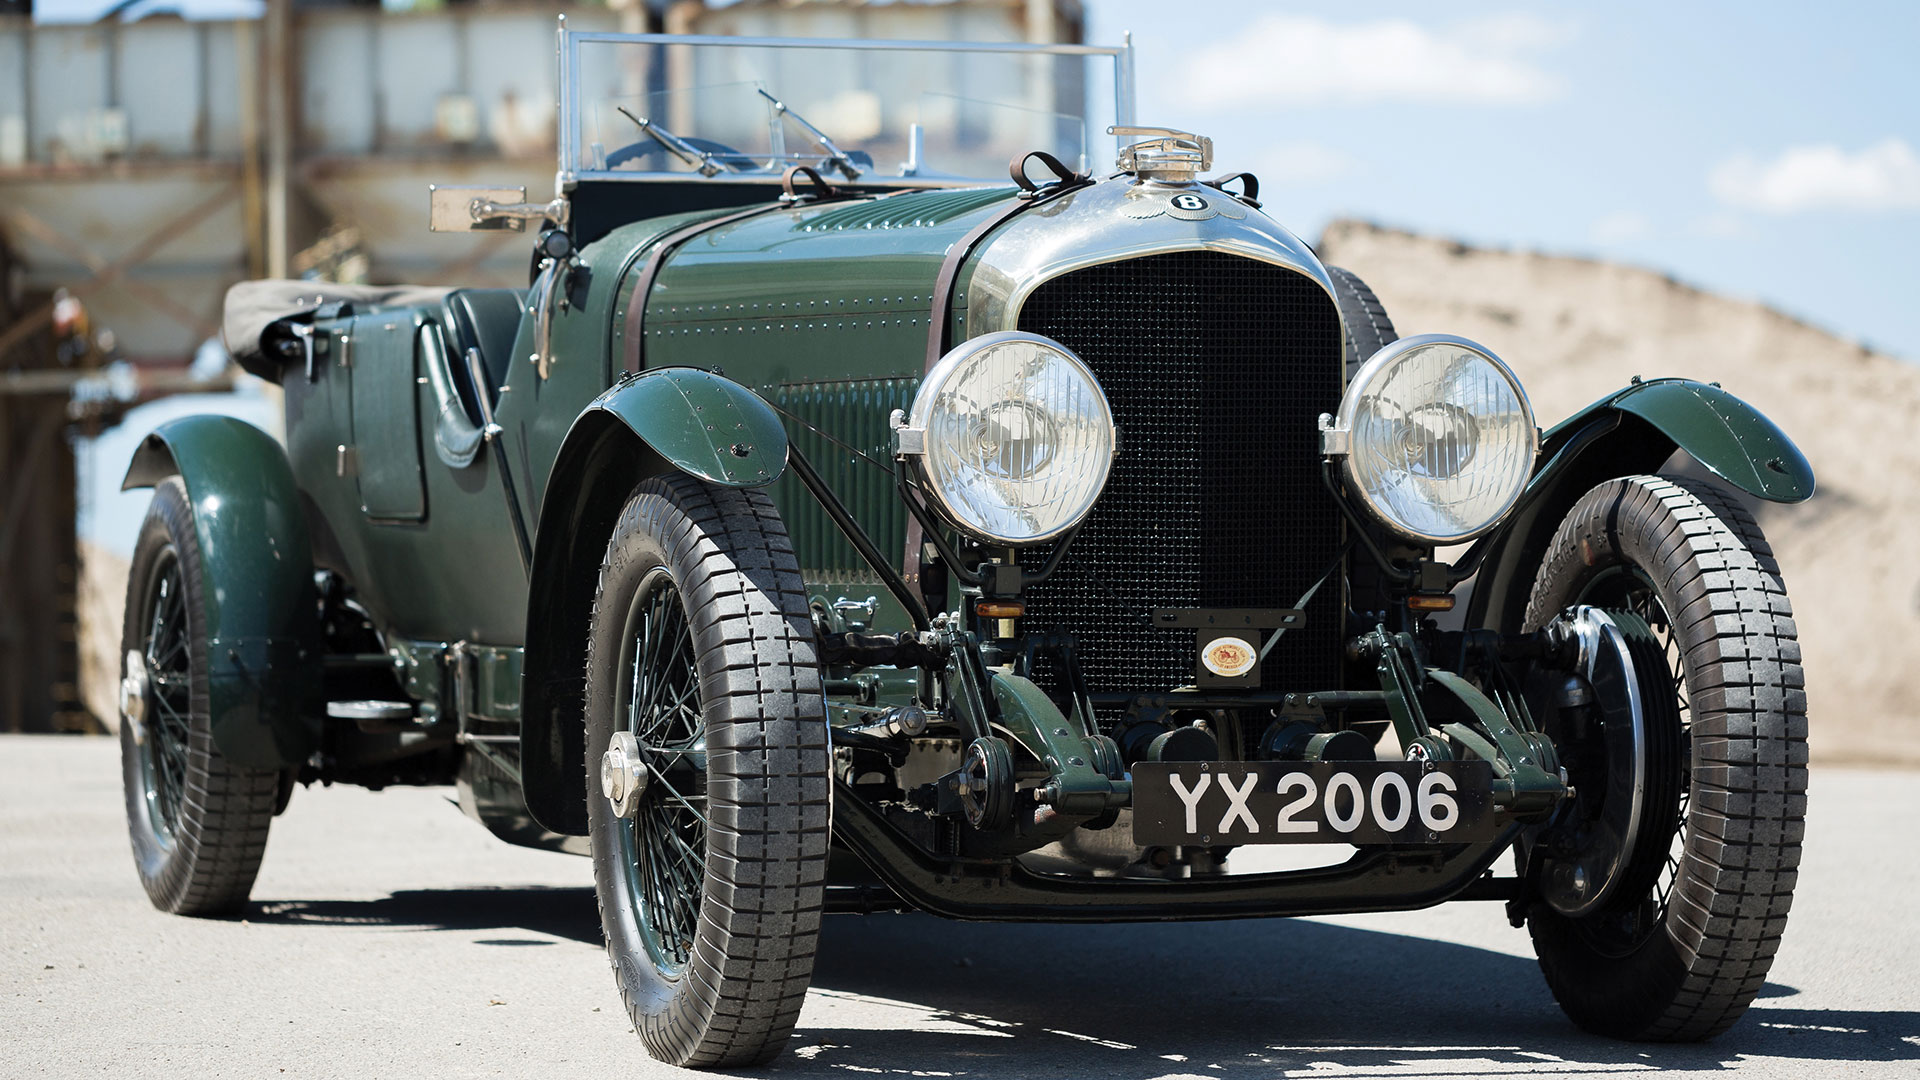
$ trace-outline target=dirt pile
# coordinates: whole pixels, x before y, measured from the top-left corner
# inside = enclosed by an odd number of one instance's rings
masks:
[[[1329,225],[1318,248],[1323,260],[1355,271],[1376,290],[1402,335],[1448,330],[1481,342],[1510,363],[1524,382],[1543,428],[1636,376],[1681,375],[1720,383],[1773,418],[1809,456],[1820,486],[1815,499],[1797,506],[1761,505],[1761,523],[1775,547],[1795,608],[1808,678],[1812,752],[1816,760],[1920,765],[1920,711],[1904,681],[1920,660],[1920,563],[1904,560],[1902,536],[1920,537],[1920,443],[1912,435],[1920,421],[1920,367],[1830,334],[1761,304],[1705,293],[1656,272],[1586,259],[1479,248],[1354,221]]]

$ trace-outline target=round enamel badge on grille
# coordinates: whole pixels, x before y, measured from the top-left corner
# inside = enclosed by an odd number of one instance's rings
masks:
[[[1238,637],[1224,636],[1209,641],[1202,649],[1202,662],[1208,671],[1217,676],[1225,678],[1236,678],[1248,674],[1258,661],[1258,654],[1251,643]]]

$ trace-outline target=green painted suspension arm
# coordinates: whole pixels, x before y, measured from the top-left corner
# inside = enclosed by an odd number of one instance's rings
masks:
[[[1552,759],[1551,744],[1542,739],[1529,740],[1503,710],[1471,683],[1457,674],[1439,669],[1428,669],[1427,676],[1467,707],[1493,737],[1497,749],[1470,727],[1456,723],[1444,725],[1442,730],[1494,765],[1493,795],[1495,803],[1515,813],[1531,813],[1551,809],[1568,791],[1560,777],[1557,761]]]
[[[1515,699],[1513,715],[1458,674],[1437,668],[1422,668],[1425,678],[1455,698],[1470,711],[1486,733],[1464,723],[1444,723],[1439,732],[1491,764],[1494,770],[1493,793],[1495,803],[1513,813],[1528,814],[1549,810],[1567,793],[1551,743],[1529,730],[1532,725]],[[1408,663],[1409,643],[1379,627],[1362,638],[1362,648],[1375,654],[1377,673],[1396,732],[1403,746],[1423,745],[1436,754],[1447,753],[1427,722]]]
[[[1131,782],[1101,772],[1101,765],[1118,766],[1117,751],[1110,757],[1105,748],[1076,729],[1046,694],[1026,678],[996,671],[991,680],[1001,725],[1049,768],[1049,779],[1041,788],[1042,800],[1064,814],[1096,814],[1131,803]]]

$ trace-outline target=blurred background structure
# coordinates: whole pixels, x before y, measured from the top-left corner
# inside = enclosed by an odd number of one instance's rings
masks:
[[[1778,0],[1725,7],[1627,0],[1539,8],[1508,0],[1462,0],[1443,9],[1415,0],[1223,0],[1199,9],[1150,0],[611,0],[574,6],[489,0],[0,0],[0,731],[111,725],[124,565],[145,496],[113,494],[135,440],[169,415],[216,409],[276,431],[280,412],[271,388],[229,372],[214,332],[225,286],[250,275],[305,276],[350,281],[524,285],[527,253],[515,234],[429,234],[424,227],[426,183],[503,183],[545,198],[553,184],[553,16],[580,28],[730,34],[1116,43],[1130,30],[1139,51],[1139,120],[1213,135],[1219,172],[1257,171],[1268,213],[1374,284],[1403,334],[1451,329],[1482,341],[1512,363],[1548,424],[1635,374],[1719,380],[1775,418],[1809,453],[1822,487],[1809,505],[1761,510],[1793,594],[1806,656],[1815,758],[1920,765],[1915,708],[1903,683],[1920,636],[1920,567],[1903,554],[1920,525],[1920,443],[1920,314],[1912,252],[1920,242],[1920,72],[1906,54],[1920,34],[1920,6],[1880,0],[1817,11]]]
[[[551,195],[554,170],[554,27],[560,13],[577,29],[739,35],[1059,42],[1082,39],[1078,0],[954,0],[894,3],[749,1],[711,8],[697,0],[620,0],[583,4],[270,0],[224,5],[241,18],[193,20],[132,0],[83,23],[36,22],[31,3],[0,3],[0,522],[0,731],[93,730],[111,723],[124,561],[113,549],[82,542],[75,519],[90,512],[79,496],[124,466],[125,452],[87,449],[132,408],[165,396],[233,390],[216,335],[226,287],[251,276],[524,286],[527,260],[518,234],[429,234],[424,227],[427,183],[523,186],[537,199]],[[240,402],[212,403],[274,430],[280,422],[271,389],[253,384]],[[221,4],[193,4],[194,15],[221,14]]]

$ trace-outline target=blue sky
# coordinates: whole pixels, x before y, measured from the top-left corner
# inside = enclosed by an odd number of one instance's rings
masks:
[[[1130,28],[1138,51],[1140,122],[1188,128],[1214,137],[1218,168],[1259,173],[1267,212],[1310,239],[1333,217],[1348,215],[1485,244],[1599,256],[1649,266],[1711,290],[1760,299],[1835,332],[1919,361],[1920,137],[1920,4],[1652,3],[1279,3],[1230,0],[1191,7],[1144,0],[1088,0],[1090,40],[1108,44]]]

